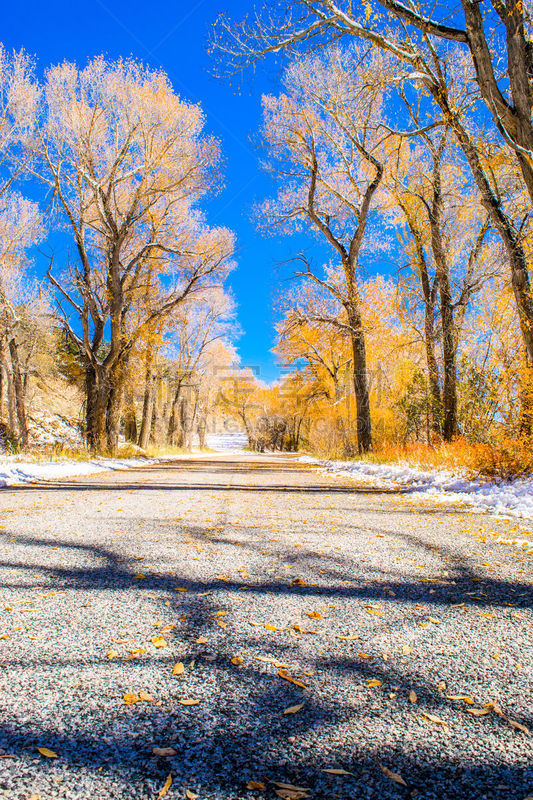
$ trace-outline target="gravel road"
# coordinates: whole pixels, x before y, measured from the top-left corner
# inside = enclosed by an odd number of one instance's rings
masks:
[[[74,800],[176,798],[205,800],[407,798],[430,800],[522,800],[533,793],[532,628],[531,557],[496,539],[515,525],[456,506],[438,506],[411,494],[382,493],[322,474],[292,458],[219,454],[194,457],[156,466],[0,491],[0,796],[16,800],[67,798]]]

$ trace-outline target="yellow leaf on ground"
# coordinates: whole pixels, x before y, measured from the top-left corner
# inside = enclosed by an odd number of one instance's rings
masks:
[[[201,701],[198,699],[179,699],[177,702],[185,706],[190,706],[199,704]]]
[[[187,799],[188,800],[197,800],[198,797],[199,796],[188,789],[185,789],[185,795]]]
[[[385,766],[378,762],[380,768],[384,775],[394,782],[407,788],[407,784],[400,774],[394,772],[389,769]]]
[[[147,575],[140,573],[133,576],[133,578],[138,580],[145,579]]]
[[[434,624],[441,624],[441,621],[438,619],[432,617],[428,617],[428,621]]]
[[[313,619],[317,620],[322,619],[322,615],[318,612],[317,611],[314,611],[310,612],[306,612],[308,617],[311,619]]]
[[[413,653],[413,649],[409,646],[404,645],[402,648],[402,654],[405,655],[409,655]]]
[[[429,713],[425,712],[423,712],[421,716],[426,720],[431,722],[445,726],[446,726],[446,722],[439,718]]]
[[[258,790],[262,791],[266,790],[266,784],[260,781],[251,780],[247,783],[246,788],[249,790]]]
[[[206,644],[208,641],[207,637],[203,636],[200,636],[196,641],[197,644]]]
[[[373,688],[378,687],[382,685],[382,681],[378,679],[373,678],[371,679],[367,679],[367,687],[369,688]]]
[[[144,701],[149,702],[153,701],[153,696],[146,692],[142,690],[139,693],[139,698]]]
[[[469,708],[465,709],[467,712],[475,716],[483,716],[487,715],[491,713],[491,709],[486,707],[484,708]]]
[[[37,747],[38,752],[42,755],[48,758],[58,758],[58,754],[54,751],[48,748],[44,747]]]
[[[118,652],[116,650],[112,649],[110,649],[107,654],[107,658],[111,660],[112,659],[117,657],[118,656]]]
[[[293,684],[302,688],[307,688],[307,685],[300,681],[294,678],[283,670],[278,670],[278,676],[283,679]]]
[[[354,774],[354,773],[347,771],[343,769],[337,769],[333,768],[331,769],[323,769],[320,771],[330,774],[340,776],[350,776]]]
[[[383,612],[377,610],[373,608],[368,608],[364,610],[366,610],[366,613],[378,616],[380,617],[383,616]]]
[[[236,666],[241,664],[243,663],[243,659],[240,657],[236,656],[231,659],[231,663]]]
[[[286,715],[294,714],[298,712],[303,708],[305,704],[301,702],[301,704],[291,706],[285,709],[282,713]]]
[[[360,652],[357,654],[359,658],[365,659],[369,659],[373,657],[372,656],[364,652]]]
[[[216,622],[217,626],[224,629],[227,628],[227,623],[223,621],[220,620]]]
[[[174,666],[172,670],[172,675],[179,675],[184,674],[185,670],[184,664],[181,662],[177,662]]]
[[[156,648],[163,648],[167,646],[167,642],[163,636],[155,636],[157,637],[152,637],[151,642]]]
[[[474,700],[468,696],[460,695],[452,696],[454,695],[445,695],[446,699],[456,701],[461,701],[465,702],[469,704],[473,704]]]
[[[511,727],[522,732],[528,736],[530,736],[531,732],[529,728],[523,724],[519,722],[509,718],[507,718],[507,721]]]
[[[123,700],[126,705],[133,705],[139,702],[140,702],[140,697],[137,695],[133,693],[127,693],[123,695]]]
[[[409,699],[411,703],[416,703],[418,699],[416,692],[413,690],[411,690],[409,694]]]
[[[172,775],[173,774],[169,773],[164,783],[157,796],[157,800],[162,800],[162,798],[166,796],[172,784]]]

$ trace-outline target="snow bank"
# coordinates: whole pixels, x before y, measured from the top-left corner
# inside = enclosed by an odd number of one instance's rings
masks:
[[[173,459],[172,457],[147,459],[143,458],[120,459],[104,458],[97,458],[86,461],[75,461],[69,460],[53,462],[26,462],[18,461],[13,457],[6,456],[0,459],[0,487],[36,482],[51,481],[61,478],[66,478],[87,475],[105,471],[130,469],[137,467],[165,462]],[[215,451],[237,453],[242,452],[248,442],[245,434],[235,433],[231,434],[209,434],[206,438],[206,443],[209,448]],[[183,454],[180,458],[192,457],[194,454]]]
[[[356,479],[374,487],[391,488],[398,487],[427,496],[434,500],[448,502],[462,501],[478,511],[533,520],[533,477],[506,481],[469,480],[465,477],[447,470],[427,471],[400,463],[392,464],[376,464],[359,461],[352,462],[332,461],[323,461],[304,456],[299,460],[318,465],[326,472]]]
[[[23,484],[33,482],[52,481],[57,479],[92,474],[105,471],[129,469],[141,466],[159,463],[169,459],[122,459],[100,458],[85,462],[81,461],[38,462],[0,461],[0,487]]]
[[[209,449],[219,452],[232,452],[234,453],[243,452],[245,447],[248,445],[248,440],[245,433],[226,433],[224,434],[207,434],[206,439],[206,444]]]

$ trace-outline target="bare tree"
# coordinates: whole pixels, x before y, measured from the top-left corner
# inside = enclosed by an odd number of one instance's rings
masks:
[[[286,80],[288,93],[276,98],[264,98],[265,116],[264,137],[269,146],[273,168],[284,182],[275,204],[265,204],[262,209],[267,218],[280,224],[312,226],[333,250],[341,269],[322,276],[313,271],[308,262],[303,275],[330,292],[346,311],[345,328],[351,340],[353,379],[357,410],[357,436],[359,451],[366,452],[372,448],[372,438],[365,338],[359,298],[358,275],[369,219],[383,176],[383,141],[378,122],[382,91],[382,65],[379,56],[363,69],[353,65],[357,59],[333,48],[322,57],[297,61],[288,70]]]
[[[39,123],[35,131],[36,155],[31,172],[50,187],[58,210],[74,240],[76,254],[63,273],[48,272],[68,334],[79,349],[85,366],[87,440],[92,451],[117,450],[123,388],[129,355],[138,337],[167,317],[182,302],[210,284],[219,284],[226,274],[233,245],[231,233],[224,229],[209,229],[194,204],[212,188],[218,179],[219,144],[202,134],[203,116],[200,107],[187,104],[175,96],[164,73],[152,72],[132,61],[109,63],[99,57],[82,70],[68,62],[47,71]]]

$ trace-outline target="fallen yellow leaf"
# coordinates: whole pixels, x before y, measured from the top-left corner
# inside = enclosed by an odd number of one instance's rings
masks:
[[[307,688],[307,685],[300,681],[294,678],[284,671],[279,669],[278,676],[283,679],[293,684],[302,688]]]
[[[48,748],[44,747],[37,747],[38,752],[42,755],[48,758],[58,758],[58,754],[54,751]]]
[[[337,769],[333,768],[331,769],[323,769],[320,771],[330,774],[340,776],[350,776],[354,774],[354,773],[347,771],[343,769]]]
[[[446,726],[446,722],[439,718],[429,713],[425,712],[424,711],[421,715],[425,720],[438,724],[445,726]]]
[[[123,700],[126,705],[133,705],[139,702],[140,702],[140,697],[137,695],[133,693],[127,693],[123,695]]]
[[[286,715],[294,714],[298,712],[303,708],[305,704],[301,702],[301,704],[291,706],[285,709],[282,713]]]
[[[367,687],[370,688],[374,688],[378,687],[382,685],[382,681],[378,679],[373,678],[371,679],[367,679]]]
[[[179,675],[184,674],[185,670],[184,664],[181,662],[177,662],[174,666],[172,670],[172,675]]]
[[[157,800],[162,800],[162,798],[166,796],[172,784],[172,775],[173,774],[169,773],[164,783],[157,796]]]
[[[188,706],[196,705],[202,702],[198,699],[179,699],[177,702],[183,705]]]
[[[378,762],[380,768],[384,775],[394,782],[407,788],[407,784],[400,774],[394,772],[389,769],[385,766]]]
[[[163,636],[155,636],[157,637],[152,637],[151,642],[156,648],[163,648],[167,646],[167,642]]]

